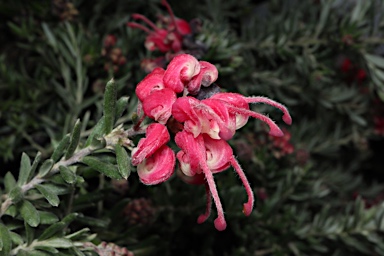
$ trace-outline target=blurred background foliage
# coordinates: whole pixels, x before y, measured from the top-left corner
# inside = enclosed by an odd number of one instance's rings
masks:
[[[229,170],[215,176],[226,212],[228,227],[223,233],[215,230],[211,220],[203,225],[196,224],[197,215],[204,210],[204,188],[185,184],[176,177],[161,185],[148,187],[140,184],[134,172],[127,181],[101,178],[87,167],[80,167],[83,181],[60,195],[64,202],[49,211],[61,218],[77,213],[61,237],[83,229],[79,234],[70,237],[73,241],[92,242],[98,255],[107,255],[107,249],[116,251],[124,248],[137,255],[384,255],[384,181],[382,156],[384,152],[384,38],[382,33],[384,25],[384,2],[380,0],[284,0],[229,0],[169,1],[176,16],[195,23],[197,28],[193,36],[184,40],[184,47],[197,57],[215,64],[220,72],[217,84],[225,90],[250,95],[263,95],[285,104],[293,116],[293,125],[285,128],[285,136],[279,139],[268,136],[266,127],[253,119],[230,142],[252,185],[256,196],[256,208],[249,218],[241,213],[241,204],[246,198],[237,176]],[[158,0],[134,1],[45,0],[29,1],[14,0],[0,3],[0,158],[2,182],[7,171],[17,177],[22,151],[34,158],[39,150],[43,159],[48,158],[65,134],[70,133],[77,119],[83,120],[80,142],[86,138],[102,115],[102,97],[106,82],[113,76],[118,84],[118,96],[131,96],[127,112],[117,121],[128,127],[132,124],[131,117],[136,105],[135,86],[146,74],[146,64],[166,54],[157,51],[150,52],[144,46],[145,32],[125,26],[133,13],[140,13],[155,21],[167,12]],[[14,222],[14,231],[23,239],[28,239],[29,229]],[[264,106],[251,106],[256,110],[270,113],[273,119],[279,120],[279,114]],[[43,222],[34,232],[39,235],[46,227]],[[113,156],[102,154],[104,160],[113,162]],[[35,207],[47,207],[34,201]],[[58,223],[57,218],[45,224]],[[65,255],[75,255],[69,250]]]

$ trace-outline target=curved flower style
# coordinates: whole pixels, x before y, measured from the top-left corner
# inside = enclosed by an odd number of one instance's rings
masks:
[[[151,185],[160,183],[168,179],[172,175],[176,157],[179,163],[178,176],[188,184],[204,184],[206,189],[207,204],[205,212],[198,217],[197,223],[205,222],[210,215],[212,202],[216,207],[218,215],[214,222],[216,230],[224,230],[226,226],[223,209],[213,175],[233,167],[241,180],[249,199],[243,204],[243,211],[246,216],[251,214],[254,202],[254,195],[251,187],[241,167],[234,157],[233,152],[227,141],[233,137],[237,129],[243,127],[248,121],[249,117],[253,117],[266,123],[270,129],[269,134],[273,136],[283,136],[283,131],[267,116],[250,110],[249,103],[264,103],[279,109],[283,112],[282,120],[286,123],[291,125],[292,120],[287,108],[281,104],[265,97],[256,96],[246,97],[236,93],[227,93],[219,92],[219,86],[211,85],[217,78],[217,70],[214,65],[203,61],[197,61],[193,56],[186,54],[180,54],[171,61],[166,70],[158,68],[148,75],[137,85],[136,92],[139,99],[138,112],[143,111],[146,116],[157,122],[149,125],[146,131],[146,137],[140,140],[137,147],[132,150],[132,164],[137,165],[138,173],[141,181],[145,184]],[[167,129],[175,133],[174,141],[181,150],[176,154],[165,144],[171,139]]]

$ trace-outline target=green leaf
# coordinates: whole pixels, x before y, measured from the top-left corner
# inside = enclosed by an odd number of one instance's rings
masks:
[[[52,159],[48,159],[46,160],[45,160],[43,164],[41,166],[39,170],[38,176],[41,177],[43,177],[47,175],[51,170],[54,164],[54,161]]]
[[[34,206],[33,207],[32,203],[26,200],[23,200],[21,203],[20,208],[20,212],[23,219],[32,227],[36,227],[39,225],[40,221],[40,216],[38,212]]]
[[[130,97],[121,97],[116,103],[116,114],[115,112],[116,119],[120,118],[126,109],[128,104],[129,98]]]
[[[60,159],[64,154],[64,153],[68,146],[70,141],[70,134],[66,134],[55,149],[51,157],[51,159],[55,162],[59,161]]]
[[[35,157],[34,161],[33,161],[31,169],[29,178],[32,178],[33,177],[39,163],[40,163],[41,159],[41,152],[38,152]]]
[[[50,255],[55,254],[56,254],[60,251],[58,250],[57,249],[53,247],[45,246],[38,245],[33,247],[37,250],[40,250],[45,251],[51,253]]]
[[[23,193],[21,187],[17,186],[15,187],[10,191],[9,196],[9,198],[13,201],[11,202],[15,204],[22,200],[23,196]]]
[[[30,250],[32,251],[28,251],[26,252],[28,256],[50,256],[53,254],[46,253],[42,251],[36,250]]]
[[[24,153],[22,153],[21,161],[20,166],[19,175],[17,183],[20,187],[21,186],[27,183],[28,180],[31,172],[31,164],[30,159],[28,155]]]
[[[125,179],[126,179],[129,177],[131,170],[130,162],[130,158],[127,152],[120,144],[116,144],[115,149],[116,155],[116,159],[118,166],[118,170],[121,176]]]
[[[25,233],[26,235],[27,245],[29,245],[33,242],[35,235],[35,229],[30,226],[27,222],[24,222]]]
[[[14,244],[20,245],[24,243],[24,241],[22,237],[18,234],[14,232],[10,231],[9,234],[11,239]]]
[[[51,190],[57,195],[63,195],[68,194],[68,193],[70,190],[71,189],[65,186],[63,186],[52,184],[47,183],[43,185],[46,187],[47,187]]]
[[[376,55],[366,54],[365,53],[365,57],[368,62],[372,63],[376,66],[380,68],[383,68],[384,70],[384,58],[381,57]]]
[[[114,125],[115,120],[116,106],[116,101],[117,89],[116,84],[112,78],[107,84],[105,89],[104,100],[104,129],[103,129],[105,134],[109,134],[112,130]]]
[[[67,159],[71,157],[74,153],[78,145],[80,140],[81,130],[81,123],[79,119],[77,119],[72,132],[70,142],[67,151],[65,155],[65,159]]]
[[[59,166],[60,174],[64,181],[70,184],[74,184],[76,181],[76,174],[69,168],[65,166]]]
[[[0,224],[0,256],[9,256],[12,246],[12,242],[8,228],[1,223]]]
[[[82,162],[90,167],[95,170],[111,178],[116,179],[120,179],[122,178],[118,169],[116,166],[111,164],[100,161],[98,158],[89,156],[87,156],[83,158]]]
[[[14,177],[11,172],[7,172],[4,178],[4,182],[5,192],[8,193],[16,186],[16,181]]]
[[[57,49],[57,42],[55,37],[46,23],[42,23],[42,26],[45,34],[47,38],[50,45],[52,46],[56,53]]]
[[[54,214],[51,212],[42,211],[38,211],[40,216],[40,222],[41,224],[50,225],[59,221],[58,217]]]
[[[44,230],[44,232],[39,236],[38,240],[41,240],[39,241],[45,240],[54,236],[58,233],[61,232],[63,232],[64,228],[68,225],[67,224],[61,221],[56,223],[55,223],[50,226]]]
[[[59,205],[60,201],[59,197],[57,196],[51,188],[44,185],[36,184],[35,187],[46,199],[52,206],[56,207]]]
[[[71,240],[64,238],[54,238],[39,242],[39,245],[44,246],[58,248],[69,248],[73,247],[73,244]]]
[[[101,137],[103,133],[104,123],[104,117],[102,117],[93,128],[91,134],[89,135],[87,140],[85,144],[86,147],[90,146],[97,137]]]

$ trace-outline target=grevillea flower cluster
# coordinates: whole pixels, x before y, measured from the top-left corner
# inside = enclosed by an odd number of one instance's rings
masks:
[[[218,77],[218,71],[215,66],[208,62],[200,61],[188,54],[180,54],[171,61],[166,69],[156,68],[137,85],[136,92],[139,101],[138,112],[141,117],[148,117],[154,120],[146,129],[146,137],[141,139],[138,144],[132,151],[132,164],[136,166],[139,177],[144,184],[153,185],[166,181],[174,172],[177,158],[178,164],[178,174],[186,182],[192,184],[206,184],[207,206],[205,213],[198,217],[198,223],[204,222],[210,215],[212,199],[216,207],[218,216],[214,222],[216,230],[224,230],[226,226],[223,209],[214,179],[214,174],[221,172],[232,166],[242,181],[249,199],[243,206],[243,213],[248,216],[252,212],[254,201],[253,191],[242,169],[233,154],[232,149],[227,141],[233,137],[236,131],[245,125],[250,117],[254,117],[266,123],[270,127],[269,134],[276,136],[283,136],[282,130],[267,116],[250,110],[249,103],[265,103],[280,109],[283,113],[284,123],[291,124],[291,117],[285,106],[265,97],[256,96],[252,97],[246,97],[240,94],[221,92],[217,90],[209,90],[209,88],[218,88],[214,83]],[[171,139],[169,131],[175,132],[174,141],[180,149],[176,154],[167,144]]]
[[[171,8],[167,1],[163,0],[162,3],[167,9],[170,17],[160,16],[160,20],[161,26],[158,26],[151,21],[146,17],[140,14],[133,14],[132,18],[136,20],[140,20],[146,23],[150,28],[135,22],[128,22],[127,24],[129,27],[141,29],[147,33],[147,36],[145,42],[145,46],[149,51],[153,51],[157,50],[163,53],[166,53],[172,51],[176,53],[180,52],[182,48],[182,40],[185,35],[191,34],[191,28],[188,22],[182,19],[175,17]]]

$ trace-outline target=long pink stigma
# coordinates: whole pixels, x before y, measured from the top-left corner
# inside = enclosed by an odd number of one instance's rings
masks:
[[[205,160],[201,163],[201,167],[203,171],[207,181],[208,186],[214,201],[217,211],[218,216],[214,221],[215,228],[219,231],[221,231],[225,230],[226,226],[226,222],[224,216],[224,212],[216,186],[213,175],[207,164]]]
[[[233,167],[236,171],[240,178],[245,188],[246,192],[248,196],[248,200],[247,202],[243,204],[243,213],[247,216],[249,216],[251,213],[253,209],[254,201],[254,195],[246,176],[244,172],[239,164],[234,157],[233,155],[232,158],[231,157],[230,162]]]
[[[249,97],[243,97],[244,100],[248,103],[264,103],[272,106],[277,108],[281,110],[284,114],[282,118],[285,123],[289,125],[291,125],[292,121],[292,119],[286,107],[283,105],[277,102],[265,97],[259,96],[253,96]]]
[[[128,22],[127,25],[132,28],[137,28],[142,30],[149,34],[153,32],[154,31],[152,31],[146,27],[142,25],[135,22]]]
[[[206,200],[206,208],[205,213],[200,215],[198,218],[197,223],[200,224],[206,221],[210,215],[212,206],[212,199],[209,187],[207,183],[205,183]]]
[[[171,20],[174,26],[176,31],[180,34],[180,31],[178,30],[178,26],[177,26],[175,17],[173,12],[172,9],[169,4],[166,0],[162,0],[162,3],[166,8],[171,18]]]
[[[138,14],[132,14],[132,18],[136,19],[137,20],[141,20],[143,21],[148,25],[154,30],[157,31],[159,28],[151,21],[146,17],[144,15]]]
[[[268,117],[262,114],[254,112],[250,110],[234,107],[234,106],[230,104],[226,104],[228,108],[232,112],[239,114],[253,117],[262,121],[266,123],[270,128],[269,134],[273,136],[280,137],[284,135],[284,134],[280,128]]]

